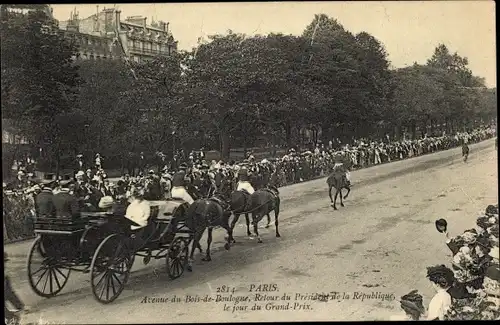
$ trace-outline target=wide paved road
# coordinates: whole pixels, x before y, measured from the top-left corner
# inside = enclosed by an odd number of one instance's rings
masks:
[[[61,295],[51,299],[42,299],[31,293],[26,280],[24,263],[13,261],[8,267],[20,294],[34,309],[26,318],[30,321],[42,320],[57,324],[108,323],[261,321],[321,320],[382,320],[399,311],[398,297],[416,288],[424,295],[424,305],[428,305],[434,291],[425,276],[427,266],[439,263],[449,264],[450,256],[442,235],[435,230],[434,221],[439,218],[447,218],[451,236],[475,225],[475,219],[486,206],[498,202],[497,185],[497,155],[493,139],[471,146],[471,159],[466,163],[461,162],[461,148],[352,172],[354,187],[345,207],[335,211],[330,207],[324,179],[304,183],[282,188],[282,212],[280,218],[281,238],[274,238],[274,227],[262,230],[264,243],[259,244],[254,240],[245,237],[245,228],[241,225],[235,230],[238,242],[229,252],[222,249],[224,233],[221,229],[214,231],[213,262],[203,263],[197,254],[193,271],[172,282],[166,274],[164,261],[154,261],[144,267],[138,258],[126,289],[116,301],[109,305],[101,305],[92,298],[87,275],[74,274]],[[236,304],[247,309],[233,311],[234,303],[208,302],[184,303],[185,295],[216,298],[217,288],[224,285],[236,288],[233,296],[249,296],[250,301]],[[281,297],[288,293],[290,300],[254,302],[256,295],[248,293],[250,285],[275,284],[279,291],[266,294]],[[307,300],[299,294],[340,292],[336,298],[327,302]],[[144,298],[172,298],[180,297],[184,302],[145,303]],[[289,310],[264,310],[271,305],[288,305]],[[361,292],[373,298],[360,299]],[[257,304],[262,310],[251,310]]]

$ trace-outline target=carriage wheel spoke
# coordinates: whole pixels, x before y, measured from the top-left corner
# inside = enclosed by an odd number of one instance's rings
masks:
[[[116,289],[114,284],[114,280],[115,274],[113,273],[111,273],[110,280],[109,279],[113,292],[113,297],[116,293]]]
[[[36,271],[31,274],[33,276],[37,274],[42,271],[47,270],[47,267],[43,266]]]
[[[104,284],[101,289],[100,292],[99,297],[102,298],[102,295],[103,297],[105,286],[106,288],[105,284]],[[101,278],[101,282],[105,277],[106,279],[106,273],[103,274],[105,275]],[[97,284],[96,287],[98,286]]]
[[[56,273],[55,270],[59,270],[58,269],[54,269],[54,278],[56,283],[57,283],[58,289],[61,288],[61,285],[59,281]]]
[[[49,276],[46,277],[45,280],[42,292],[45,293],[45,291],[50,274],[50,269],[48,269],[49,275]]]
[[[48,269],[46,268],[42,269],[44,270],[44,274],[43,272],[38,278],[38,281],[36,282],[35,287],[37,287],[40,282],[45,274],[46,274],[47,271],[48,273]]]
[[[56,271],[64,277],[64,281],[65,280],[69,277],[63,273],[59,268],[54,268],[55,272]]]
[[[101,274],[96,275],[95,278],[99,277],[102,273],[102,276],[98,281],[96,285],[96,288],[100,285],[104,278],[105,278],[106,272],[102,272]]]
[[[109,300],[109,295],[110,281],[110,277],[108,272],[107,274],[106,289],[106,300]]]
[[[54,290],[53,289],[53,277],[55,277],[53,269],[51,268],[49,272],[50,276],[50,286],[49,284],[50,290],[50,292],[51,294]]]
[[[177,268],[177,275],[180,275],[182,272],[182,266],[179,259],[175,260],[178,262],[176,262]]]
[[[123,283],[122,282],[114,272],[112,275],[115,280],[116,278],[116,280],[119,284],[121,287]]]

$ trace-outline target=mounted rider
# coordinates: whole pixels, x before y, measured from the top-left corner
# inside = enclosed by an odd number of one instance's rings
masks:
[[[345,158],[342,154],[338,153],[335,157],[334,159],[334,163],[333,172],[335,172],[344,173],[346,177],[346,180],[349,186],[350,186],[350,173],[348,168],[349,167],[345,165]]]
[[[248,169],[246,168],[241,168],[238,172],[238,180],[237,191],[244,190],[250,194],[253,194],[255,191],[253,187],[249,181]]]

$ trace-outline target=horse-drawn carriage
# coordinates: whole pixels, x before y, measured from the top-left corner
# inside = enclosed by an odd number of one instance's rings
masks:
[[[151,212],[147,227],[142,228],[140,234],[133,232],[130,227],[138,225],[121,215],[114,215],[103,212],[81,213],[80,218],[38,218],[35,222],[35,232],[37,236],[30,249],[27,263],[29,282],[35,293],[43,297],[53,297],[63,289],[67,282],[71,271],[90,273],[92,291],[96,300],[104,304],[114,301],[122,292],[129,277],[135,256],[142,256],[146,265],[152,257],[158,259],[165,257],[169,276],[174,280],[182,275],[188,262],[188,247],[193,239],[193,233],[186,225],[185,215],[187,202],[175,200],[149,201]]]

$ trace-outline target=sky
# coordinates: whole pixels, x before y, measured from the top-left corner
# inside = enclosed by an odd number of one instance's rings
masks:
[[[259,2],[211,3],[195,3],[115,4],[121,11],[122,21],[128,16],[140,15],[147,17],[149,25],[151,18],[171,23],[169,27],[178,43],[180,49],[190,49],[196,45],[198,38],[214,34],[225,34],[230,29],[234,32],[250,35],[259,34],[278,33],[300,35],[316,14],[323,13],[338,20],[345,28],[355,34],[365,30],[384,44],[393,68],[398,68],[411,65],[415,62],[424,64],[439,43],[444,43],[450,50],[468,58],[470,67],[474,74],[485,78],[488,87],[496,87],[496,46],[495,23],[495,2],[485,0],[475,1],[440,1],[340,2]],[[85,18],[97,12],[97,4],[85,4],[83,5],[53,5],[53,14],[57,20],[67,20],[75,7],[81,18]],[[99,10],[112,7],[113,3],[99,4]]]

